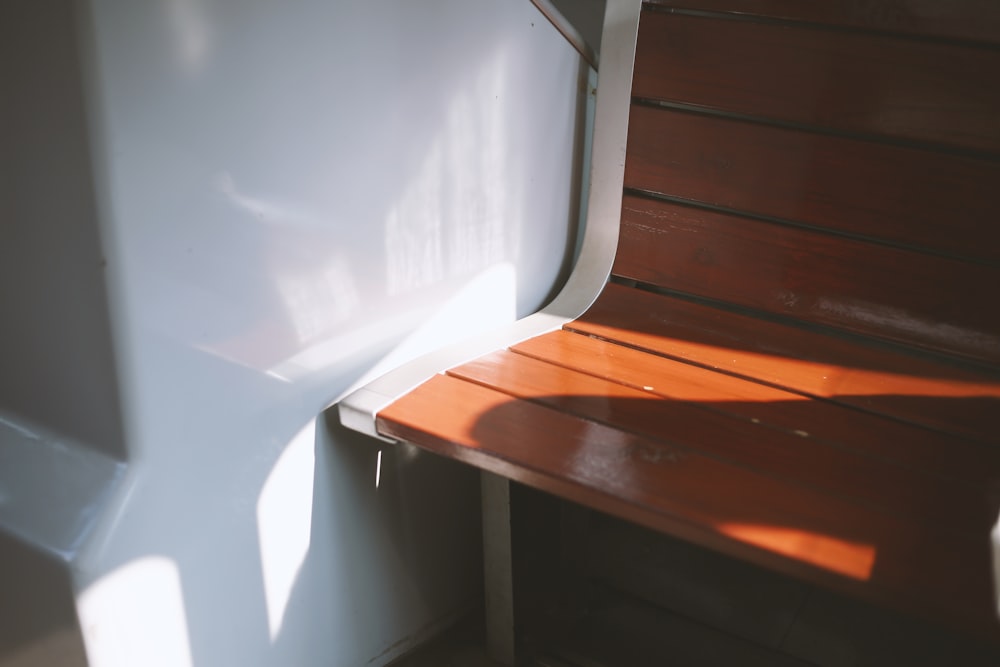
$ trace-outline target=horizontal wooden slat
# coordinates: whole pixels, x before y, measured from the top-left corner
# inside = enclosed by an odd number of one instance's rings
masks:
[[[876,666],[939,667],[950,664],[965,667],[996,667],[1000,662],[997,650],[909,616],[806,586],[798,582],[594,512],[588,523],[588,550],[591,566],[591,577],[613,591],[619,591],[704,624],[807,661],[812,666],[839,664],[832,656],[851,656],[844,664]],[[738,654],[718,663],[718,667],[744,666]],[[659,662],[649,662],[651,666],[690,664],[668,658]],[[696,659],[689,663],[708,667]]]
[[[1000,5],[993,0],[897,0],[882,2],[871,0],[843,0],[816,2],[804,2],[800,0],[646,0],[647,5],[703,11],[722,12],[738,16],[767,18],[809,22],[869,30],[994,43],[1000,43]]]
[[[895,665],[911,667],[941,667],[947,665],[966,667],[995,667],[1000,664],[997,648],[981,644],[965,636],[942,632],[942,628],[924,623],[910,617],[889,615],[885,610],[821,590],[814,590],[800,610],[782,645],[785,651],[814,665],[829,665],[831,655],[850,655],[859,659],[851,664],[877,667]]]
[[[632,96],[848,132],[925,142],[996,153],[1000,145],[1000,50],[921,42],[910,39],[887,39],[878,35],[727,20],[647,12],[640,23]]]
[[[636,388],[676,401],[696,402],[713,410],[755,421],[794,433],[799,432],[915,470],[927,475],[937,475],[982,491],[992,490],[1000,486],[1000,448],[994,449],[858,410],[848,410],[828,401],[810,399],[805,396],[663,357],[653,357],[640,350],[568,331],[557,331],[525,341],[511,348],[518,353]]]
[[[815,667],[816,663],[809,663],[787,655],[776,647],[767,647],[755,642],[743,640],[707,625],[698,623],[683,615],[669,613],[660,608],[611,594],[601,590],[600,604],[579,615],[571,630],[561,634],[549,650],[561,659],[553,662],[546,658],[534,663],[562,667],[661,667],[666,666],[731,667]]]
[[[750,213],[981,260],[1000,262],[1000,204],[995,187],[1000,181],[1000,162],[943,154],[667,110],[632,105],[625,179],[625,186]]]
[[[993,608],[989,550],[986,540],[966,540],[944,533],[928,522],[912,523],[803,486],[777,483],[775,479],[710,457],[608,427],[446,375],[438,375],[381,411],[376,421],[380,433],[468,463],[602,511],[782,571],[822,581],[863,596],[939,615],[994,640],[998,637]]]
[[[733,415],[722,401],[689,401],[672,399],[507,351],[497,351],[449,371],[449,375],[486,386],[519,398],[533,400],[558,410],[662,442],[719,458],[779,479],[788,484],[805,484],[861,503],[876,511],[882,511],[914,521],[925,520],[973,538],[990,533],[998,509],[989,503],[984,493],[843,447],[824,432],[823,425],[807,418],[815,431],[796,433]],[[842,408],[840,419],[848,421],[853,411]],[[808,413],[808,407],[800,402],[800,410]]]
[[[614,273],[631,279],[734,304],[976,360],[1000,366],[1000,310],[988,307],[995,285],[1000,285],[1000,269],[764,222],[646,198],[624,198],[621,231]]]
[[[567,326],[573,330],[647,349],[655,353],[760,381],[967,438],[1000,448],[1000,382],[996,374],[984,373],[834,337],[613,284],[608,286],[587,313]]]
[[[779,647],[811,589],[807,584],[622,521],[591,511],[587,527],[588,576],[610,587],[697,621],[764,646]]]

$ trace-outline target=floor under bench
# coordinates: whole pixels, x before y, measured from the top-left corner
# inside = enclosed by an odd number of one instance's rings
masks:
[[[1000,652],[922,620],[856,601],[565,502],[522,486],[512,485],[512,517],[520,658],[524,665],[551,667],[599,667],[671,665],[792,667],[796,666],[929,665],[1000,666]],[[437,640],[394,663],[393,667],[497,667],[484,650],[482,617],[469,619]]]

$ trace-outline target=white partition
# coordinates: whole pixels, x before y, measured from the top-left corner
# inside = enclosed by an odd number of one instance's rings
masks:
[[[37,659],[109,667],[141,665],[382,665],[464,612],[480,592],[477,476],[456,466],[345,432],[324,410],[358,380],[452,338],[479,331],[538,309],[566,272],[578,208],[587,70],[577,54],[527,0],[337,1],[160,0],[155,2],[34,0],[0,7],[0,216],[0,308],[0,558],[38,600],[0,599],[0,616],[32,610],[38,621],[0,629],[0,666]]]

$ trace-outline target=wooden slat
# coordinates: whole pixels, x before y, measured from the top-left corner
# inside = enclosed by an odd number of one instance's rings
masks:
[[[986,261],[1000,262],[1000,200],[996,195],[996,184],[1000,182],[1000,162],[943,154],[667,110],[632,105],[625,179],[626,186],[745,212]]]
[[[981,361],[1000,366],[1000,310],[983,306],[991,301],[994,285],[1000,285],[1000,269],[764,222],[646,198],[625,197],[621,233],[614,271],[617,275],[695,295]]]
[[[804,2],[800,0],[646,0],[647,5],[703,11],[720,12],[742,17],[757,17],[808,22],[870,30],[1000,44],[1000,5],[993,0],[897,0],[881,2],[873,0],[843,0],[816,2]]]
[[[815,438],[824,437],[829,442],[916,470],[926,475],[936,475],[984,491],[995,489],[1000,483],[1000,448],[990,448],[857,410],[848,411],[829,401],[813,400],[801,395],[663,357],[651,358],[646,352],[592,337],[565,331],[557,331],[525,341],[511,348],[518,353],[649,392],[671,400],[697,402],[717,411],[770,425],[789,432],[804,432]]]
[[[790,656],[774,647],[765,647],[755,642],[742,640],[679,614],[668,613],[659,608],[609,594],[603,594],[600,605],[581,615],[570,631],[560,638],[548,649],[560,659],[554,662],[544,658],[534,664],[562,667],[653,667],[673,666],[722,667],[814,667],[818,663],[809,663]]]
[[[647,12],[640,23],[632,96],[856,133],[933,143],[995,153],[1000,146],[1000,50],[899,39],[894,40],[878,35],[737,21]]]
[[[588,524],[587,545],[587,576],[617,591],[621,591],[699,622],[764,646],[779,647],[811,589],[805,582],[798,581],[602,514],[593,511]]]
[[[831,656],[850,656],[845,663],[877,667],[895,665],[911,667],[941,667],[947,665],[966,667],[995,667],[1000,664],[1000,656],[996,647],[981,644],[968,637],[949,633],[939,626],[929,625],[911,617],[894,615],[884,610],[822,590],[814,590],[801,609],[783,644],[784,651],[813,665],[831,664]]]
[[[438,375],[378,413],[378,432],[471,464],[602,511],[781,571],[827,583],[860,595],[941,616],[996,641],[998,636],[993,610],[989,549],[986,540],[966,540],[943,533],[927,522],[915,524],[803,486],[777,483],[775,479],[701,454],[617,430],[446,375]]]
[[[620,591],[701,623],[765,646],[774,647],[811,665],[928,666],[996,667],[1000,662],[997,650],[917,619],[813,588],[799,582],[602,515],[594,513],[590,523],[591,577],[614,591]],[[737,655],[721,663],[726,667],[745,664]],[[661,665],[688,664],[667,659]]]
[[[687,401],[668,398],[507,351],[497,351],[449,371],[449,375],[487,386],[515,397],[532,400],[561,411],[674,446],[720,458],[791,484],[804,484],[909,520],[938,523],[943,529],[976,537],[990,533],[998,508],[978,491],[846,448],[828,437],[821,424],[813,423],[816,432],[794,433],[730,414],[725,403],[710,401]],[[852,411],[841,408],[840,420],[849,421]]]
[[[646,349],[655,353],[790,389],[948,433],[949,432],[1000,448],[1000,382],[996,374],[975,372],[971,370],[745,316],[612,284],[585,315],[567,326],[573,330]]]

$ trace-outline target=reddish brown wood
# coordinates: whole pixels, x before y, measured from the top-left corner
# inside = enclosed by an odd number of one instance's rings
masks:
[[[820,400],[663,357],[653,358],[642,350],[567,331],[557,331],[525,341],[511,348],[517,353],[635,388],[670,400],[697,403],[711,410],[769,425],[793,433],[808,433],[811,437],[930,475],[943,477],[985,492],[1000,488],[1000,448],[988,447],[858,410],[848,410],[830,401]]]
[[[811,596],[811,587],[806,583],[762,570],[756,567],[598,513],[591,513],[586,549],[588,574],[594,580],[609,584],[612,589],[652,603],[660,608],[678,612],[698,623],[764,646],[782,646],[782,640],[789,632],[789,627],[807,597]],[[718,664],[749,666],[736,654],[731,661]],[[767,662],[755,667],[773,667]],[[669,658],[658,664],[671,665]]]
[[[905,39],[890,40],[880,35],[829,30],[808,26],[797,27],[647,12],[640,23],[633,88],[633,96],[849,132],[919,141],[993,152],[1000,150],[1000,85],[1000,50]]]
[[[572,330],[645,349],[653,353],[792,390],[1000,447],[1000,383],[996,374],[982,373],[893,351],[671,298],[611,284],[583,317],[566,326]]]
[[[635,197],[624,198],[621,232],[614,273],[639,281],[759,310],[994,364],[1000,367],[1000,310],[981,307],[992,298],[993,286],[1000,285],[1000,269],[739,217],[671,203]]]
[[[452,370],[448,375],[493,388],[517,398],[532,400],[570,414],[691,451],[697,451],[773,477],[787,484],[806,485],[909,520],[925,520],[974,538],[990,532],[998,509],[983,493],[852,449],[830,437],[823,425],[808,415],[811,401],[796,401],[803,422],[811,425],[813,431],[777,429],[767,423],[733,414],[723,400],[678,400],[653,391],[631,387],[508,351],[498,351]],[[854,411],[840,408],[839,420],[849,421]],[[650,372],[648,382],[655,382]]]
[[[809,22],[870,30],[994,43],[1000,43],[1000,6],[993,0],[849,0],[829,1],[775,0],[646,0],[646,5],[724,13],[741,17],[759,17]]]
[[[969,630],[997,639],[998,633],[993,615],[988,546],[986,540],[965,540],[924,521],[910,522],[798,484],[787,484],[745,468],[570,415],[443,374],[431,379],[378,414],[379,432],[477,466],[629,520],[774,568],[908,608],[941,614]]]
[[[919,611],[999,643],[987,534],[1000,504],[1000,321],[989,289],[1000,282],[1000,159],[999,95],[992,81],[1000,60],[996,47],[890,35],[885,31],[996,42],[999,9],[971,0],[880,3],[689,0],[684,8],[733,14],[721,19],[644,12],[635,94],[683,106],[686,111],[635,105],[631,115],[623,224],[616,273],[663,289],[663,295],[611,283],[586,315],[563,329],[439,375],[378,413],[378,432],[742,559],[911,611]],[[801,23],[742,20],[747,12]],[[805,131],[818,124],[836,131]]]
[[[625,186],[751,213],[982,260],[1000,262],[1000,199],[994,195],[1000,179],[1000,162],[937,153],[640,106],[632,106],[625,177]]]

